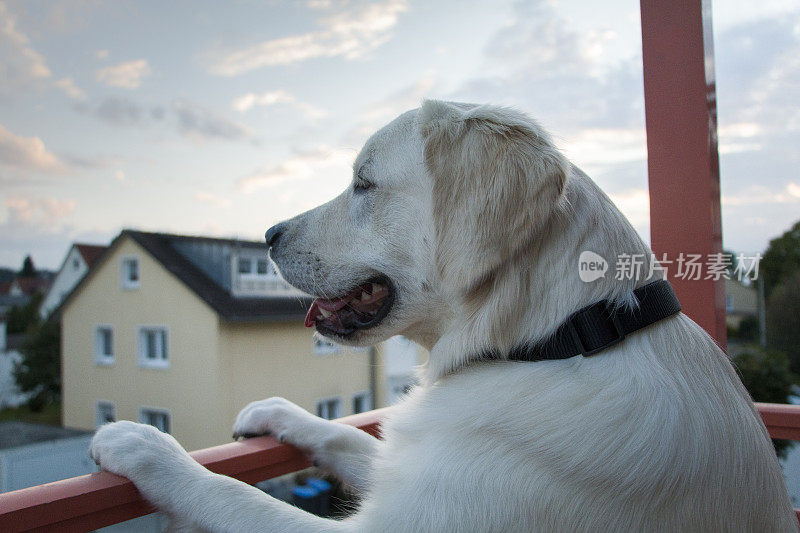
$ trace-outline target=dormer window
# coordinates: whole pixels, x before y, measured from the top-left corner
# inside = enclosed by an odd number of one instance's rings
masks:
[[[253,267],[251,259],[247,258],[238,258],[238,273],[241,275],[247,275],[252,274],[252,269]]]
[[[138,288],[140,284],[139,261],[137,257],[123,257],[121,265],[121,287],[124,289],[133,289]]]

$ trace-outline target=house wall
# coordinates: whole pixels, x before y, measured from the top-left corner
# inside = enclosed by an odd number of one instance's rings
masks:
[[[221,362],[225,369],[226,382],[224,386],[227,392],[223,397],[226,413],[226,429],[228,434],[237,413],[249,402],[275,396],[281,396],[316,414],[316,402],[322,398],[341,397],[341,416],[352,414],[352,396],[358,392],[369,391],[369,351],[339,347],[339,353],[321,355],[315,354],[312,333],[300,321],[288,323],[221,324],[220,341]]]
[[[216,313],[131,239],[126,237],[66,306],[62,315],[63,423],[68,427],[95,429],[96,401],[101,400],[114,402],[117,419],[137,420],[141,406],[167,409],[170,413],[172,434],[189,450],[225,443],[230,439],[230,417],[224,415],[219,401],[223,394],[219,381],[218,344],[218,319]],[[141,368],[137,361],[137,330],[140,325],[167,325],[169,332],[169,369]],[[112,325],[114,332],[114,363],[110,367],[95,364],[95,327],[100,324]],[[139,258],[140,284],[138,289],[122,290],[120,283],[121,259],[126,256],[134,256]]]
[[[74,245],[70,250],[45,297],[39,307],[39,313],[42,318],[46,318],[61,302],[87,272],[89,268],[77,248]],[[77,260],[77,267],[74,265]]]
[[[735,280],[725,280],[726,302],[727,324],[733,327],[737,327],[743,318],[747,316],[756,316],[758,312],[758,293],[755,286],[746,286]]]

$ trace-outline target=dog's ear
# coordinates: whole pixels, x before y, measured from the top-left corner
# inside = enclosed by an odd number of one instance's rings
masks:
[[[459,292],[466,291],[489,276],[496,267],[518,252],[522,246],[529,243],[541,229],[559,201],[567,181],[568,164],[547,135],[533,120],[514,110],[493,106],[475,106],[429,100],[420,109],[419,120],[425,144],[425,158],[428,169],[433,178],[433,200],[437,239],[436,264],[443,281]]]

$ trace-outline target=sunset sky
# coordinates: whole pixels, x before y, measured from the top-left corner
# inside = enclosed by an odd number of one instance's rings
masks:
[[[537,118],[551,132],[567,156],[590,173],[647,239],[648,211],[639,4],[636,0],[588,1],[531,1],[527,2],[387,0],[370,2],[340,0],[203,2],[0,0],[0,265],[18,268],[29,252],[38,267],[57,269],[71,242],[106,243],[123,228],[260,239],[269,225],[332,198],[350,181],[353,157],[371,132],[427,97],[515,106]],[[795,1],[722,0],[713,2],[725,247],[742,253],[759,251],[800,217],[800,5]]]

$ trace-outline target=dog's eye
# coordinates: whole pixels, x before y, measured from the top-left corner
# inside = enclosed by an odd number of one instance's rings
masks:
[[[364,193],[374,185],[372,183],[365,180],[360,180],[354,183],[353,190],[355,194]]]

